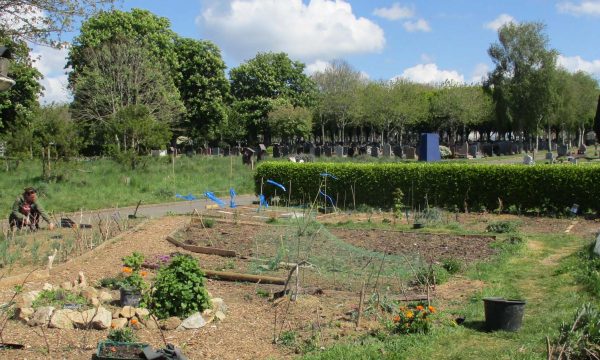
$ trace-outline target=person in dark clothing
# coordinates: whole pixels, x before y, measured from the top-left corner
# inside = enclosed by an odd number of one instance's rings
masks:
[[[22,195],[16,199],[13,205],[11,213],[9,217],[9,222],[12,230],[15,227],[21,230],[24,226],[28,226],[33,230],[39,229],[40,217],[44,219],[49,225],[50,230],[54,229],[54,223],[51,222],[50,218],[42,206],[37,201],[37,193],[36,189],[32,187],[27,187]]]

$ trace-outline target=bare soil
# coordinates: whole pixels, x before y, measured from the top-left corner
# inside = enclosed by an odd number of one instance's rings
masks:
[[[348,229],[334,228],[329,231],[346,242],[359,247],[390,254],[418,254],[429,261],[439,261],[450,258],[459,259],[466,262],[482,260],[494,255],[496,251],[489,246],[496,240],[492,236],[468,236],[410,232],[403,232],[387,230],[363,229]]]

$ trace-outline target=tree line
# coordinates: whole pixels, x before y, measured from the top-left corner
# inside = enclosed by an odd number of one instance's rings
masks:
[[[498,31],[498,41],[490,45],[488,52],[495,66],[481,84],[462,84],[447,81],[439,84],[419,84],[401,78],[377,81],[368,79],[343,60],[332,61],[322,70],[307,76],[304,63],[292,59],[285,53],[260,53],[227,72],[219,47],[209,41],[183,38],[172,31],[169,21],[146,10],[134,9],[128,12],[108,9],[95,13],[82,23],[79,33],[73,40],[68,53],[69,85],[74,97],[71,104],[40,106],[37,99],[42,90],[40,83],[41,74],[34,68],[26,40],[0,28],[0,42],[9,45],[14,58],[9,75],[18,82],[11,90],[0,94],[0,136],[6,143],[10,156],[68,157],[76,154],[113,156],[129,162],[152,149],[165,148],[177,139],[194,147],[300,141],[333,142],[412,142],[420,132],[439,132],[446,143],[465,141],[470,133],[483,140],[495,138],[534,141],[541,135],[567,141],[580,141],[592,127],[599,92],[598,81],[585,72],[570,73],[556,65],[558,53],[550,45],[542,23],[507,24]]]

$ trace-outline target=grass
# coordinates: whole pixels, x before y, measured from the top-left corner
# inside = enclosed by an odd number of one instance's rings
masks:
[[[42,181],[41,176],[41,164],[37,159],[23,163],[17,168],[7,171],[5,167],[0,168],[0,217],[7,218],[14,200],[28,186],[38,187],[41,202],[48,211],[64,212],[136,205],[140,199],[144,204],[176,201],[175,193],[186,195],[190,193],[198,197],[205,191],[212,191],[218,195],[229,196],[229,188],[233,187],[238,194],[253,193],[252,169],[241,164],[241,157],[178,157],[175,162],[174,173],[170,158],[148,158],[145,167],[132,171],[108,159],[88,160],[76,160],[52,164],[53,176],[50,181]]]
[[[594,302],[594,295],[584,290],[576,281],[573,272],[555,270],[563,268],[563,263],[573,261],[568,255],[583,247],[586,241],[567,234],[527,235],[530,245],[501,243],[502,253],[495,261],[478,263],[467,271],[468,278],[484,282],[485,287],[466,300],[449,304],[444,310],[442,316],[449,318],[461,316],[467,319],[462,326],[439,325],[429,335],[393,335],[363,336],[348,343],[336,345],[324,351],[308,354],[305,359],[528,359],[546,359],[545,336],[556,337],[561,322],[570,320],[578,307],[587,302]],[[521,298],[527,301],[523,326],[519,333],[497,332],[490,333],[482,331],[484,317],[482,299],[489,296],[503,296],[509,298]],[[547,261],[555,257],[557,261]]]

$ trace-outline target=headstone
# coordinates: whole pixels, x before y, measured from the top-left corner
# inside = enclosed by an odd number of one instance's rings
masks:
[[[330,157],[332,156],[332,147],[328,146],[325,146],[324,149],[325,156]]]
[[[532,156],[531,156],[527,154],[524,156],[523,163],[523,164],[528,165],[534,165],[535,163]]]
[[[578,159],[576,157],[570,156],[566,159],[571,163],[577,165],[578,161]]]
[[[600,256],[600,234],[599,234],[596,239],[596,241],[595,246],[593,251],[596,255]]]
[[[223,151],[223,156],[227,156],[226,157],[231,155],[231,148],[227,147],[228,148],[224,148]]]
[[[211,155],[216,156],[222,155],[220,153],[220,148],[218,147],[214,147],[216,148],[211,148]]]
[[[281,156],[281,152],[280,145],[278,144],[274,144],[273,147],[273,158],[280,158]]]
[[[263,144],[259,144],[259,147],[256,154],[257,158],[257,161],[261,161],[267,154],[267,150],[265,145]]]
[[[413,147],[408,146],[404,147],[403,151],[406,155],[406,159],[411,159],[411,160],[416,158],[416,149]]]
[[[359,155],[366,155],[368,150],[367,148],[368,147],[364,145],[359,147]]]
[[[167,150],[151,150],[151,156],[154,157],[163,157],[167,156]],[[2,148],[2,144],[0,144],[0,157],[3,157],[4,155],[4,149]]]
[[[314,144],[309,142],[310,143],[305,144],[304,150],[305,152],[306,153],[314,156],[315,154],[315,146]]]
[[[390,157],[392,154],[392,148],[390,144],[384,144],[382,150],[384,158],[385,157]]]
[[[253,149],[246,147],[248,148],[244,148],[242,152],[242,160],[243,164],[247,165],[251,165],[252,163],[252,156],[253,156],[255,152]]]
[[[289,155],[289,147],[286,145],[281,145],[280,148],[281,156],[283,157],[287,157],[285,156]]]
[[[336,147],[335,145],[335,155],[339,157],[343,157],[343,147],[341,145],[337,145]]]
[[[425,162],[439,161],[441,160],[441,156],[439,148],[439,135],[436,133],[425,133],[421,135],[420,139],[419,154],[419,161],[427,161]]]
[[[479,154],[479,144],[475,144],[477,143],[469,145],[468,150],[469,157],[470,156],[474,158],[477,158]]]
[[[511,155],[518,154],[522,153],[521,152],[517,143],[511,142],[509,144],[510,148],[509,150]]]
[[[4,142],[0,142],[0,157],[5,157],[5,155],[6,143]]]
[[[396,157],[402,158],[403,154],[403,151],[402,146],[398,145],[395,145],[393,148],[393,152]]]
[[[354,156],[356,152],[356,148],[353,146],[348,148],[347,156],[349,157],[353,157]]]
[[[459,147],[457,151],[458,153],[458,157],[465,158],[467,158],[469,155],[469,145],[466,141],[464,144]]]
[[[319,157],[321,156],[323,151],[321,146],[317,146],[316,148],[315,146],[314,153],[315,157]]]
[[[545,158],[545,160],[550,162],[551,163],[555,162],[554,161],[554,156],[552,152],[547,152]]]
[[[578,150],[577,154],[580,155],[585,155],[586,151],[587,151],[587,149],[586,145],[582,144],[578,149]]]
[[[557,145],[556,143],[552,143],[551,146],[552,151],[557,151]]]
[[[498,149],[498,154],[501,155],[510,155],[510,147],[508,142],[503,141],[503,142],[498,143],[499,151]]]
[[[378,157],[379,155],[379,148],[376,146],[372,146],[371,148],[370,155],[373,157]]]
[[[348,156],[349,147],[347,146],[343,146],[343,156]]]
[[[557,152],[559,157],[566,156],[568,152],[568,146],[566,145],[561,145],[557,147]]]
[[[489,157],[493,156],[493,145],[488,143],[486,143],[482,145],[481,149],[482,153]]]

